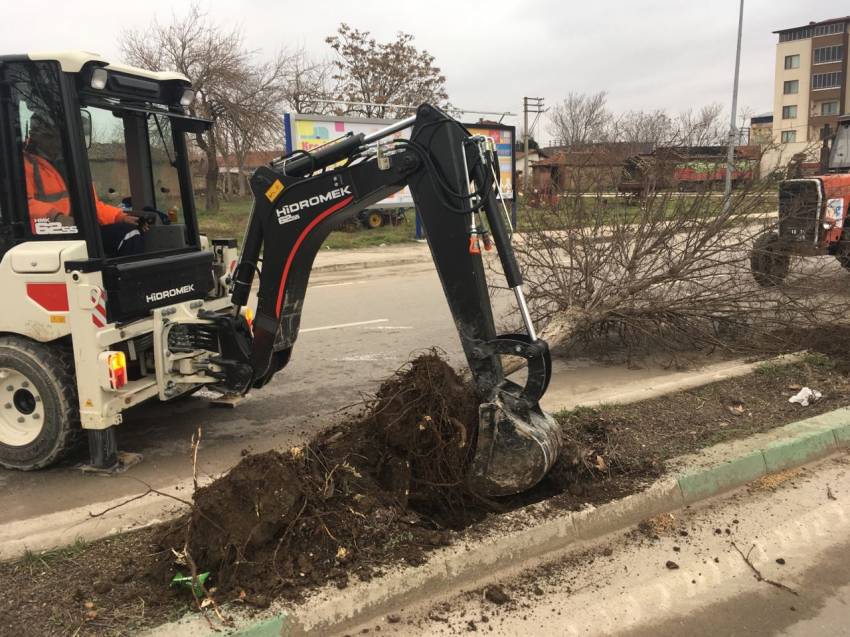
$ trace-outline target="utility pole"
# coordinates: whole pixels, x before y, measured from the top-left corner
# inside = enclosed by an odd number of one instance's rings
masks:
[[[744,0],[740,0],[739,7],[739,19],[738,23],[736,57],[733,85],[733,89],[728,146],[727,153],[727,162],[725,180],[724,213],[728,212],[731,202],[732,175],[734,168],[734,149],[736,133],[737,104],[741,50],[742,30]]]
[[[527,192],[528,188],[529,168],[528,164],[529,142],[530,133],[528,119],[529,113],[534,113],[538,115],[535,118],[535,123],[540,113],[544,112],[543,103],[544,98],[536,97],[523,97],[523,106],[524,126],[523,130],[524,144],[523,171],[523,192]]]

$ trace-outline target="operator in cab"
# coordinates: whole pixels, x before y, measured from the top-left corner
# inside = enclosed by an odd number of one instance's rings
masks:
[[[58,129],[52,127],[42,115],[35,113],[30,120],[29,132],[23,152],[29,213],[32,225],[36,226],[37,220],[44,219],[67,226],[76,225],[72,216],[70,198],[65,180],[58,167],[62,161],[62,144]],[[144,219],[124,212],[121,208],[102,202],[94,191],[97,218],[100,225],[104,250],[108,256],[127,256],[144,252],[144,239],[142,233],[146,226]]]

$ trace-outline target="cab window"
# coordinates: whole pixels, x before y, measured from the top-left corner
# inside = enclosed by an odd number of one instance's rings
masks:
[[[148,118],[149,135],[151,150],[151,159],[154,184],[154,193],[157,209],[166,213],[171,222],[184,223],[179,177],[175,162],[176,155],[170,119],[166,115],[150,114]]]
[[[170,121],[166,112],[158,113],[151,107],[141,108],[137,105],[125,106],[119,101],[90,98],[83,106],[81,116],[85,127],[91,128],[87,140],[88,158],[96,209],[107,256],[115,256],[114,242],[125,238],[126,224],[115,223],[117,219],[141,220],[132,240],[132,254],[151,253],[184,249],[190,245],[181,198],[180,182],[175,164],[176,155]],[[117,256],[128,256],[127,244],[120,244]],[[113,231],[109,224],[120,226]]]
[[[30,64],[10,65],[5,76],[10,88],[13,109],[20,134],[19,147],[21,165],[23,170],[30,230],[35,235],[74,235],[78,233],[75,212],[68,188],[68,175],[62,130],[63,126],[62,108],[59,90],[59,68],[49,63],[34,63]]]

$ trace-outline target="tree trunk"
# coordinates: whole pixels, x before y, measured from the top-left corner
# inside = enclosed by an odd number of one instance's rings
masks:
[[[207,164],[206,179],[206,204],[205,206],[207,211],[217,211],[219,207],[218,185],[219,169],[217,158],[216,144],[212,135],[210,135],[206,151]]]
[[[245,174],[244,168],[240,165],[238,172],[237,178],[238,178],[239,189],[238,193],[240,197],[244,197],[247,192],[247,177]]]

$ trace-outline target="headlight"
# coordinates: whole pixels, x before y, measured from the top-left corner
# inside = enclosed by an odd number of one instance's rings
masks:
[[[91,77],[91,88],[98,90],[102,90],[106,87],[108,75],[106,69],[102,68],[98,68],[93,70]]]
[[[180,99],[180,105],[184,107],[189,107],[194,100],[195,96],[195,91],[187,88],[183,92]]]

